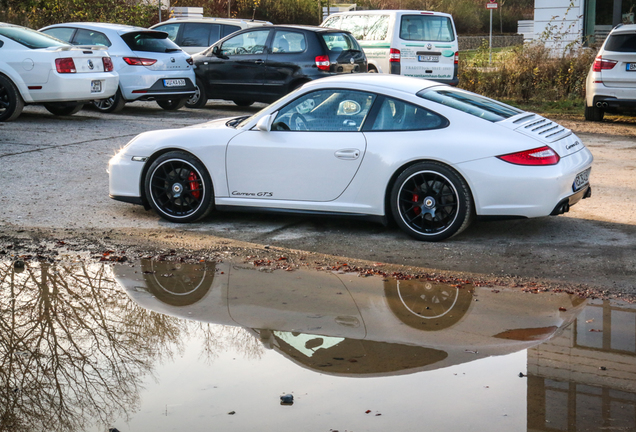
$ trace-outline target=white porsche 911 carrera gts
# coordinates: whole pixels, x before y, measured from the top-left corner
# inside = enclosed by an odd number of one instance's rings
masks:
[[[192,222],[205,216],[212,210],[253,210],[358,216],[387,221],[391,216],[406,233],[419,240],[439,241],[463,231],[475,217],[535,217],[562,214],[581,199],[591,196],[589,180],[593,156],[580,139],[569,130],[536,114],[523,111],[479,95],[426,80],[389,75],[366,74],[330,77],[310,82],[252,116],[219,120],[183,129],[146,132],[131,140],[109,163],[111,198],[152,208],[164,219],[174,222]]]

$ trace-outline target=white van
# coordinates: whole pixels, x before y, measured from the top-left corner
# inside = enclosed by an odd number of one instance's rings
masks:
[[[453,85],[458,85],[458,43],[454,22],[451,15],[437,12],[405,10],[375,10],[371,11],[355,11],[338,13],[328,16],[320,26],[335,28],[350,31],[362,47],[368,59],[369,72],[399,74],[407,76],[424,78]]]

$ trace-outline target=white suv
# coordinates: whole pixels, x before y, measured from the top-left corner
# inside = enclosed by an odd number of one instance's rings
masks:
[[[273,24],[271,22],[263,21],[223,18],[202,17],[196,18],[184,17],[186,18],[173,18],[155,25],[151,27],[151,29],[163,31],[168,33],[168,38],[178,45],[182,49],[187,53],[194,54],[201,52],[219,40],[241,29]]]
[[[602,121],[605,111],[616,111],[622,108],[631,107],[636,107],[636,24],[619,25],[612,30],[603,44],[588,74],[586,84],[585,119],[591,121]]]

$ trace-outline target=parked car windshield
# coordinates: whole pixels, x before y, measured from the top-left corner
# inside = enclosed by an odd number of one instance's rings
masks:
[[[29,48],[34,49],[54,47],[69,46],[69,44],[45,34],[27,28],[15,26],[0,26],[0,35],[4,36]]]
[[[618,34],[610,35],[608,40],[605,46],[604,50],[608,51],[617,52],[636,52],[636,34]]]
[[[401,19],[400,32],[400,38],[404,40],[435,41],[433,42],[449,42],[454,41],[455,37],[452,25],[450,18],[442,16],[424,15],[403,15]]]
[[[489,121],[494,122],[500,121],[524,112],[513,107],[482,96],[457,89],[445,87],[434,87],[432,88],[423,90],[417,93],[419,97],[436,102]]]
[[[168,39],[168,34],[164,32],[150,31],[146,32],[137,32],[127,33],[121,36],[124,41],[132,51],[153,52],[163,53],[168,52],[182,51],[174,42]]]

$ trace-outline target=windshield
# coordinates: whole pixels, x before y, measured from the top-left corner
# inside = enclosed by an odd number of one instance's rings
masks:
[[[168,52],[181,51],[181,49],[173,42],[168,38],[168,34],[164,32],[152,31],[146,32],[134,32],[125,34],[121,36],[124,41],[132,51],[152,52],[163,53]]]
[[[436,102],[489,121],[495,122],[507,119],[523,112],[513,107],[479,95],[462,90],[445,87],[434,87],[432,88],[423,90],[417,93],[419,97]]]
[[[421,15],[404,15],[401,20],[400,33],[400,38],[404,40],[430,41],[435,42],[450,42],[455,40],[455,37],[451,19],[443,16]]]
[[[0,26],[0,35],[4,36],[20,44],[32,49],[69,46],[69,44],[45,34],[31,29],[17,26]]]

